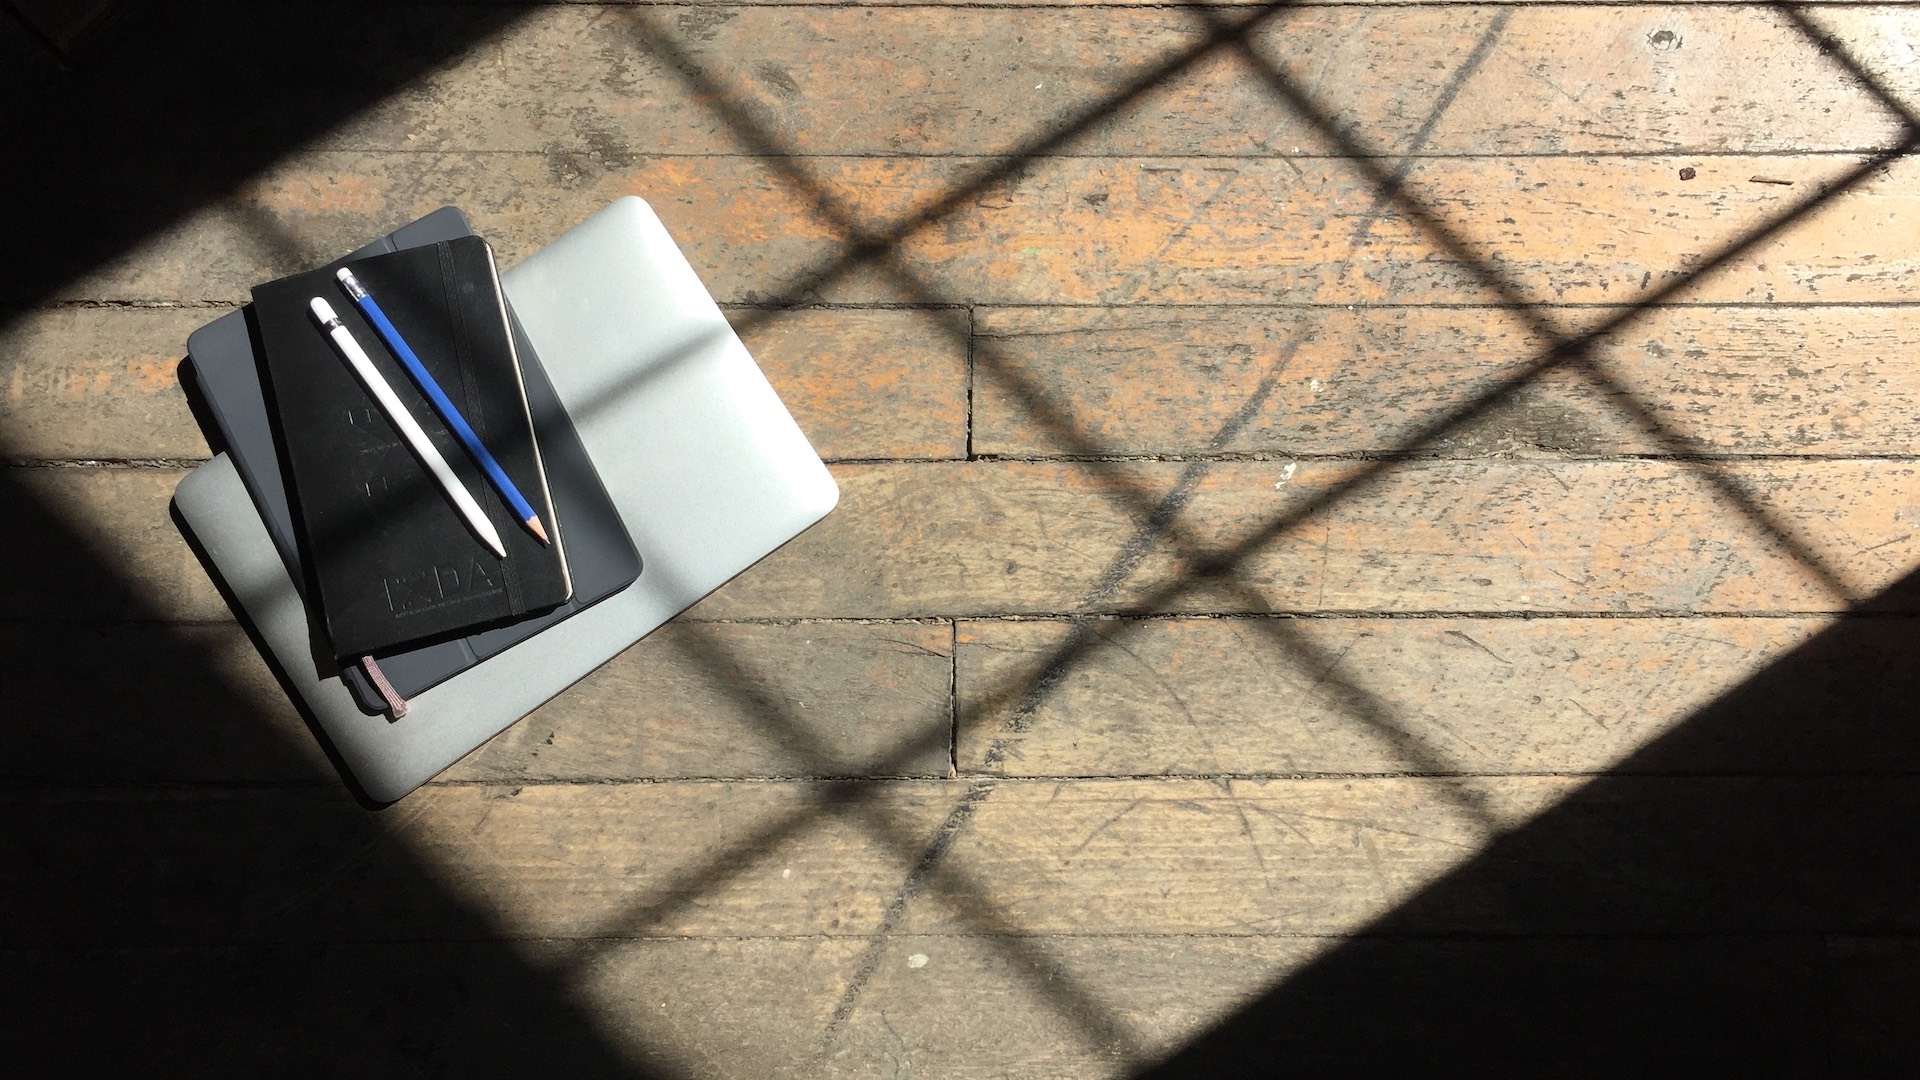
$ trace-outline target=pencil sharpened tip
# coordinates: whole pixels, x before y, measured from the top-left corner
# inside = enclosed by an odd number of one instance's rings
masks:
[[[549,544],[550,540],[541,522],[537,516],[533,516],[526,519],[525,523],[529,531],[534,535],[544,544]]]

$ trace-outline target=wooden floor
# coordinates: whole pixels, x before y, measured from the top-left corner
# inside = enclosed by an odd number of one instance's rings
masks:
[[[11,562],[0,598],[0,959],[25,1002],[0,1023],[0,1056],[222,1075],[1004,1076],[1433,1074],[1442,1065],[1507,1075],[1910,1075],[1920,1068],[1920,480],[1920,313],[1907,284],[1920,261],[1919,10],[1909,5],[1363,3],[1189,7],[1061,2],[384,6],[373,60],[338,49],[266,61],[262,42],[369,7],[284,4],[191,28],[200,44],[129,74],[153,27],[132,11],[50,30],[45,4],[17,3],[0,36],[22,104],[0,122],[5,149],[51,153],[16,201],[0,327],[0,536]],[[625,193],[658,210],[842,485],[829,519],[404,801],[375,811],[352,799],[167,516],[170,491],[210,451],[175,377],[187,333],[245,300],[249,284],[320,262],[444,203],[462,206],[508,265]]]

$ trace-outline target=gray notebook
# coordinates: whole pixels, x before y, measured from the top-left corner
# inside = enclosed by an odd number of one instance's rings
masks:
[[[631,587],[421,693],[399,721],[363,712],[338,677],[317,665],[307,610],[240,477],[224,454],[194,471],[176,489],[175,506],[291,686],[369,798],[383,802],[399,798],[823,517],[838,502],[837,486],[660,222],[642,200],[625,197],[501,276],[505,290],[647,568]]]

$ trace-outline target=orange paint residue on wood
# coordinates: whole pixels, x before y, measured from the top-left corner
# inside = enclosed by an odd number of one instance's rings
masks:
[[[71,371],[67,373],[64,382],[63,392],[69,400],[81,400],[89,397],[104,395],[111,392],[113,381],[110,371],[96,370],[90,371]]]
[[[129,385],[141,392],[151,394],[173,391],[177,385],[176,372],[178,364],[174,357],[148,354],[127,360],[125,369]]]
[[[75,361],[63,370],[46,372],[38,382],[40,393],[51,393],[72,401],[107,398],[127,394],[151,395],[178,392],[174,372],[177,362],[173,357],[149,354],[126,358],[91,358]],[[26,370],[15,370],[10,379],[7,393],[9,401],[17,402],[25,399],[30,390]]]

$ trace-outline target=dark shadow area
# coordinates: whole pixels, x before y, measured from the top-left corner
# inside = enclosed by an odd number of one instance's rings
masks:
[[[1728,1075],[1756,1076],[1911,1075],[1920,1067],[1920,980],[1914,976],[1920,914],[1920,623],[1908,618],[1846,617],[1412,898],[1147,1074],[1156,1077],[1267,1074],[1266,1065],[1336,1068],[1340,1075],[1416,1075],[1443,1062],[1464,1073],[1571,1076]],[[1910,607],[1920,587],[1916,574],[1879,599]]]
[[[5,670],[0,684],[0,752],[8,802],[0,829],[0,953],[14,977],[15,1001],[0,1029],[0,1060],[35,1063],[33,1075],[341,1076],[517,1070],[533,1075],[646,1076],[618,1056],[577,1006],[563,978],[528,961],[484,912],[465,901],[395,832],[405,818],[368,814],[339,782],[269,678],[245,681],[247,641],[236,626],[164,626],[37,494],[20,485],[17,471],[0,471],[0,543],[33,551],[37,578],[78,584],[109,623],[0,623]]]
[[[0,541],[13,553],[0,603],[0,775],[7,780],[0,836],[0,962],[10,974],[11,1003],[0,1027],[0,1060],[20,1076],[652,1075],[616,1052],[578,1006],[563,979],[531,962],[396,834],[399,819],[366,813],[336,777],[235,626],[172,626],[70,517],[58,469],[0,469]],[[64,53],[35,41],[15,18],[0,20],[0,152],[7,196],[0,236],[13,256],[0,265],[0,323],[56,294],[63,285],[197,208],[220,200],[258,169],[524,15],[515,8],[256,3],[177,5],[122,3]],[[154,538],[173,543],[163,501],[155,501]],[[109,481],[156,482],[132,469]]]
[[[196,208],[217,203],[260,169],[525,16],[525,8],[364,3],[222,2],[181,5],[122,0],[61,59],[8,19],[0,36],[0,166],[8,201],[0,216],[0,245],[16,256],[0,262],[0,323],[52,295],[64,285]]]

